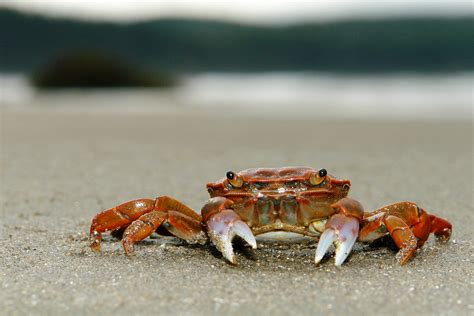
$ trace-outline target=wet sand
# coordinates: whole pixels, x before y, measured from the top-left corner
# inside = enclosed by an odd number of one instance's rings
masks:
[[[18,110],[2,109],[1,151],[0,314],[124,314],[238,315],[392,314],[417,315],[474,315],[474,244],[472,240],[473,207],[472,122],[386,121],[327,121],[310,118],[246,117],[243,113],[235,117],[223,114],[207,115],[192,112],[116,114],[106,111],[89,114],[78,111],[34,108]],[[381,246],[358,245],[343,267],[335,268],[332,255],[318,266],[313,265],[315,244],[309,241],[293,242],[260,242],[257,251],[237,244],[238,266],[231,266],[212,246],[190,246],[174,238],[166,237],[149,239],[137,245],[135,256],[125,257],[119,242],[110,236],[105,237],[102,254],[90,252],[87,234],[91,218],[99,211],[130,199],[171,194],[198,211],[208,196],[204,184],[223,177],[226,171],[260,166],[304,165],[327,168],[330,173],[352,181],[351,196],[361,201],[367,210],[402,200],[413,200],[432,213],[448,219],[454,224],[454,231],[450,243],[439,243],[432,237],[411,263],[400,267],[394,262],[395,250]]]

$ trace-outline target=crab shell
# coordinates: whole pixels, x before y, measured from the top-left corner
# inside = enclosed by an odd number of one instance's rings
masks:
[[[217,182],[207,184],[207,188],[211,197],[223,197],[234,202],[228,207],[236,212],[239,216],[252,230],[255,235],[273,231],[284,231],[313,236],[318,235],[323,231],[325,221],[337,211],[332,205],[341,199],[347,196],[350,188],[350,181],[338,179],[331,175],[327,174],[320,178],[320,183],[312,184],[311,177],[318,177],[321,170],[305,167],[265,168],[246,169],[235,174],[230,172],[234,179],[224,178]]]

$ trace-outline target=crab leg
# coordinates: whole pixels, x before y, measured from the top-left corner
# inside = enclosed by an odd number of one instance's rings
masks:
[[[127,254],[132,251],[134,243],[147,237],[152,234],[155,230],[163,228],[167,231],[176,236],[184,239],[191,243],[195,242],[204,243],[207,239],[204,232],[201,228],[201,216],[185,205],[171,197],[163,196],[155,200],[147,199],[142,199],[130,201],[113,208],[97,214],[92,221],[90,232],[92,238],[91,249],[100,251],[101,233],[106,231],[113,230],[117,232],[124,230],[122,243]]]
[[[414,254],[419,245],[422,245],[426,239],[426,234],[419,239],[415,236],[409,225],[402,219],[396,216],[388,214],[382,214],[383,216],[378,218],[374,221],[372,221],[367,224],[361,229],[359,239],[364,242],[370,242],[375,240],[388,234],[390,235],[397,246],[400,249],[397,255],[398,262],[402,265],[408,262],[409,260]],[[421,223],[418,228],[420,228],[425,223]],[[429,235],[429,226],[427,234]]]
[[[400,249],[397,255],[398,262],[402,265],[409,261],[410,258],[412,258],[417,248],[417,239],[413,233],[408,225],[401,219],[397,217],[392,215],[388,215],[384,220],[385,226],[387,227],[388,231],[398,248]]]
[[[95,251],[100,251],[100,246],[103,232],[111,230],[118,229],[125,227],[144,214],[151,212],[155,206],[155,200],[149,199],[139,199],[137,200],[129,201],[110,209],[104,211],[98,214],[93,218],[90,229],[90,234],[92,241],[90,246]]]
[[[251,230],[246,223],[242,221],[238,215],[233,210],[229,209],[233,202],[222,197],[216,197],[208,200],[201,213],[206,224],[209,237],[218,250],[222,253],[225,258],[233,264],[237,264],[236,258],[234,252],[233,253],[232,241],[235,236],[238,236],[245,240],[253,249],[257,248],[256,240]]]
[[[365,223],[359,234],[359,240],[365,242],[371,242],[389,233],[399,250],[397,256],[398,262],[402,265],[408,262],[414,255],[417,249],[423,246],[431,232],[443,240],[447,240],[450,238],[452,227],[448,221],[430,214],[412,202],[399,202],[381,208],[372,212],[366,214],[364,220]]]
[[[428,214],[429,217],[432,225],[431,226],[431,232],[435,234],[437,238],[442,240],[445,241],[449,240],[452,232],[452,225],[446,220],[431,214]]]
[[[129,226],[128,226],[123,235],[122,243],[125,253],[128,255],[133,252],[133,244],[148,237],[161,226],[165,228],[175,236],[185,240],[189,243],[197,243],[204,244],[207,240],[205,233],[202,229],[200,221],[192,218],[184,214],[174,211],[164,211],[156,210],[143,215]]]
[[[350,253],[357,239],[359,231],[359,223],[363,215],[363,208],[361,204],[355,200],[348,198],[343,198],[331,206],[338,212],[329,219],[325,225],[325,229],[319,240],[315,257],[315,263],[318,264],[322,259],[328,250],[331,244],[334,243],[336,247],[335,265],[340,267]]]

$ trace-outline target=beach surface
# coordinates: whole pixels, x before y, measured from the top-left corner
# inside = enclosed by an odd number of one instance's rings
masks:
[[[353,120],[298,116],[282,117],[261,114],[253,116],[186,109],[159,112],[115,113],[109,110],[90,112],[51,107],[15,108],[4,107],[1,111],[0,315],[26,314],[45,315],[63,314],[126,315],[134,314],[223,315],[374,315],[378,314],[429,315],[474,315],[473,170],[473,137],[472,120],[441,121]],[[427,210],[450,221],[454,227],[452,239],[446,243],[437,242],[433,236],[409,264],[400,267],[395,261],[395,250],[381,245],[370,246],[358,244],[344,266],[334,267],[333,251],[318,267],[314,263],[315,243],[309,240],[283,241],[259,241],[258,249],[253,250],[243,245],[236,245],[238,266],[229,265],[212,246],[193,246],[172,237],[154,237],[137,244],[135,256],[125,257],[120,242],[109,235],[105,236],[101,253],[93,253],[88,246],[88,232],[91,219],[96,213],[130,199],[171,195],[198,211],[208,197],[204,184],[224,177],[226,171],[257,167],[276,167],[302,165],[327,169],[330,174],[352,180],[351,196],[362,202],[367,211],[398,201],[413,200]]]

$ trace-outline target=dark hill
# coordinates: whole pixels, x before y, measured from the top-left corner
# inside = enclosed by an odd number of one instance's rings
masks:
[[[125,24],[90,22],[62,19],[55,19],[34,15],[28,15],[10,10],[0,9],[0,28],[1,48],[0,71],[29,71],[42,65],[55,56],[72,51],[97,51],[111,53],[145,69],[157,69],[174,73],[204,71],[262,71],[313,70],[343,72],[417,71],[461,71],[474,69],[473,18],[411,18],[392,20],[335,22],[323,24],[312,23],[286,26],[253,26],[214,21],[175,19],[165,19]]]

